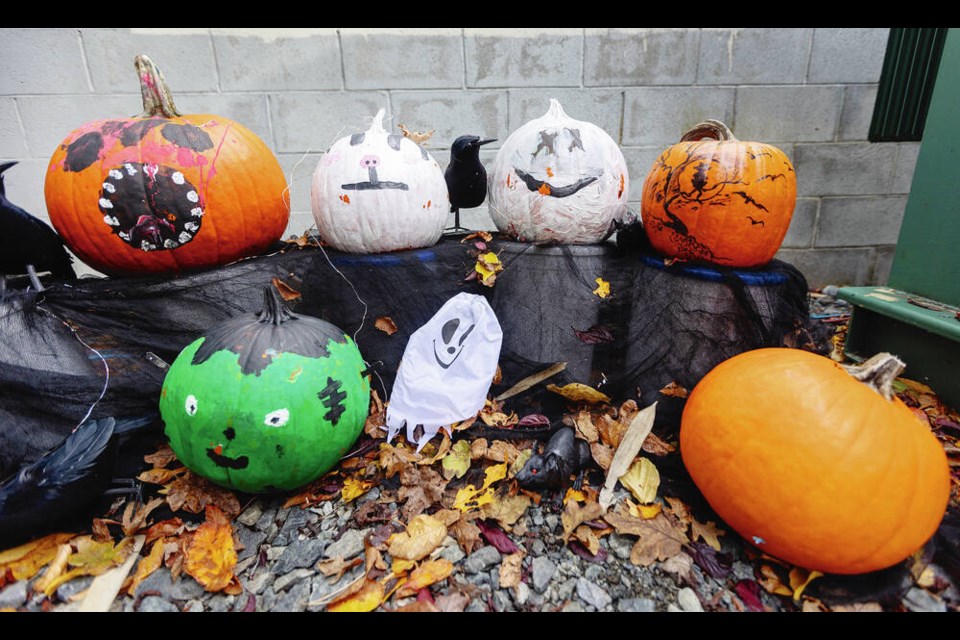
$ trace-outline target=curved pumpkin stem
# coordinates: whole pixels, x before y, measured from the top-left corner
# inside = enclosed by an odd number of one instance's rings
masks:
[[[727,125],[718,120],[709,119],[696,125],[681,137],[681,141],[697,141],[706,138],[713,138],[719,141],[736,141],[737,139]]]
[[[882,352],[857,365],[842,365],[847,372],[859,381],[869,386],[888,400],[892,400],[894,396],[892,384],[897,377],[903,372],[906,367],[905,363],[897,357],[886,352]]]
[[[258,315],[258,323],[280,325],[285,321],[296,319],[298,316],[287,308],[280,296],[277,290],[274,286],[266,286],[264,289],[264,301],[263,308]]]
[[[134,65],[139,76],[143,106],[143,112],[136,117],[144,118],[155,117],[174,118],[183,115],[177,110],[172,96],[161,71],[147,55],[136,55]]]

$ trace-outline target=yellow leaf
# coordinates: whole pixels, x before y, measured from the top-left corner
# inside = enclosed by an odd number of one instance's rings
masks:
[[[483,505],[480,511],[481,517],[486,518],[495,519],[502,525],[509,527],[516,523],[530,505],[532,501],[529,497],[521,494],[498,496],[494,493],[491,501]]]
[[[598,286],[593,291],[594,294],[601,298],[607,297],[610,293],[610,283],[604,280],[601,277],[597,277],[595,280]]]
[[[761,564],[760,569],[761,576],[756,580],[767,592],[777,595],[793,596],[793,589],[784,585],[780,577],[772,566],[768,564]]]
[[[484,505],[492,502],[493,498],[493,492],[489,489],[491,484],[506,477],[507,469],[507,464],[504,463],[496,465],[492,465],[485,470],[485,480],[483,485],[480,489],[476,489],[473,485],[468,485],[460,489],[455,498],[453,507],[463,512],[479,508]]]
[[[0,552],[0,577],[9,570],[14,580],[22,580],[32,578],[43,567],[52,561],[57,555],[59,546],[76,535],[71,533],[54,533],[13,548]]]
[[[705,542],[719,552],[721,547],[718,537],[726,533],[719,529],[714,522],[710,521],[704,524],[692,518],[691,529],[691,536],[694,541],[698,538],[702,538]]]
[[[581,383],[570,383],[562,387],[552,384],[547,385],[547,389],[562,396],[567,399],[576,402],[603,403],[608,403],[611,399],[604,394],[588,386]]]
[[[466,440],[459,440],[453,444],[448,454],[443,458],[441,463],[443,469],[450,472],[450,477],[460,478],[466,473],[470,466],[470,443]]]
[[[396,592],[397,597],[403,597],[416,594],[421,589],[427,587],[448,577],[453,573],[454,567],[453,563],[446,559],[441,558],[436,560],[432,560],[425,562],[411,572],[406,583]]]
[[[220,508],[209,504],[205,509],[206,521],[197,528],[186,551],[185,570],[190,575],[208,591],[214,592],[226,589],[234,580],[234,568],[237,562],[237,553],[234,547],[232,526],[228,518]]]
[[[498,256],[492,252],[486,252],[478,256],[475,268],[476,273],[479,274],[481,283],[486,286],[493,286],[496,279],[496,275],[503,270],[503,266]]]
[[[357,479],[353,477],[347,477],[344,481],[343,488],[341,492],[341,496],[344,502],[348,503],[365,494],[371,488],[375,485],[375,482],[366,480]]]
[[[380,605],[384,594],[383,585],[378,582],[367,580],[360,590],[341,600],[331,603],[327,608],[328,611],[339,612],[367,612],[372,611]]]
[[[659,473],[654,464],[645,457],[641,457],[631,465],[627,472],[620,476],[619,480],[634,496],[642,504],[648,504],[653,503],[656,497],[660,482]]]
[[[132,595],[139,584],[154,571],[160,567],[162,563],[164,552],[165,539],[162,538],[155,541],[148,555],[144,557],[138,562],[135,573],[126,592]]]
[[[97,576],[122,563],[130,553],[131,549],[132,538],[125,538],[115,545],[112,540],[104,542],[99,542],[88,536],[75,539],[77,551],[67,558],[67,562],[73,569],[62,573],[45,585],[44,592],[49,596],[61,585],[79,576],[88,575]]]
[[[72,547],[68,544],[61,544],[58,549],[56,556],[53,560],[47,567],[43,574],[32,586],[33,591],[38,592],[42,592],[49,596],[56,588],[48,590],[51,585],[57,585],[61,584],[58,580],[62,575],[66,566],[68,558],[72,551]]]
[[[532,449],[527,449],[521,450],[514,461],[510,465],[508,469],[508,477],[514,478],[523,467],[532,455],[534,450]]]
[[[823,575],[822,572],[814,570],[807,570],[799,567],[795,567],[789,571],[789,580],[793,598],[795,601],[799,601],[803,592],[811,581]]]
[[[572,487],[567,489],[562,502],[565,506],[569,501],[581,502],[585,502],[587,498],[585,493],[581,490],[577,490]]]
[[[391,567],[391,571],[394,576],[402,576],[416,566],[416,561],[398,558],[394,558]]]
[[[651,519],[657,516],[662,511],[662,505],[657,502],[650,504],[645,504],[637,505],[631,501],[627,501],[629,512],[632,516],[643,519]]]
[[[394,534],[390,537],[388,551],[395,558],[417,561],[429,555],[443,540],[447,534],[447,528],[443,523],[432,516],[427,514],[419,514],[411,519],[405,531]]]

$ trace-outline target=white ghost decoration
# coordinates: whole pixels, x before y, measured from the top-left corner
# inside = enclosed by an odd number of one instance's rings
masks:
[[[490,215],[500,232],[522,242],[576,244],[600,243],[614,231],[614,222],[626,215],[629,178],[625,159],[615,140],[596,124],[570,118],[556,99],[551,99],[549,110],[542,117],[531,120],[509,135],[498,152],[488,176],[488,203]]]
[[[442,427],[452,436],[451,425],[474,416],[483,406],[497,367],[502,341],[502,331],[494,311],[483,296],[460,292],[446,302],[430,320],[411,335],[401,360],[387,409],[386,422],[389,443],[405,425],[407,441],[416,443],[418,452]],[[416,433],[418,425],[423,432],[417,440]]]

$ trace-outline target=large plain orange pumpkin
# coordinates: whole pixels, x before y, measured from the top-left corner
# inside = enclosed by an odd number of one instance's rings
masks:
[[[945,451],[925,422],[921,422],[888,388],[904,365],[887,353],[868,360],[857,375],[871,382],[859,381],[844,367],[826,357],[795,349],[769,348],[745,352],[720,363],[699,382],[689,396],[682,415],[680,438],[681,457],[692,479],[713,509],[728,525],[763,552],[802,567],[829,573],[854,574],[883,569],[902,561],[924,545],[937,530],[948,504],[951,480]]]
[[[644,229],[654,249],[669,258],[741,268],[758,267],[767,264],[779,249],[790,224],[796,201],[796,174],[790,161],[780,149],[770,144],[738,140],[726,125],[716,120],[706,120],[684,134],[680,142],[669,147],[655,161],[644,182],[641,199],[641,217]]]
[[[45,196],[50,221],[79,259],[108,275],[136,275],[173,272],[219,265],[262,253],[280,238],[290,218],[285,176],[274,154],[256,134],[234,120],[211,114],[179,114],[160,71],[147,56],[138,56],[134,63],[140,78],[144,111],[136,117],[90,121],[69,134],[52,155],[45,179]]]

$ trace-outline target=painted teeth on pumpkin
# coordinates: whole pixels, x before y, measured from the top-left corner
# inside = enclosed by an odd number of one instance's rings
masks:
[[[198,223],[192,222],[188,222],[184,224],[184,228],[188,231],[192,232],[196,232],[199,227]]]
[[[164,242],[164,247],[168,249],[172,249],[178,247],[179,243],[171,239],[166,239]]]
[[[145,240],[141,240],[141,246],[140,248],[144,251],[151,251],[156,249],[156,245],[150,243]]]
[[[132,176],[138,174],[137,169],[133,166],[131,164],[127,163],[128,164],[124,164],[124,168],[125,168],[128,174]]]
[[[104,217],[104,221],[109,225],[114,226],[119,226],[119,222],[117,218],[109,215],[105,215]]]
[[[196,191],[191,190],[186,193],[186,198],[190,201],[195,203],[199,201],[199,197]]]
[[[116,187],[111,183],[109,182],[104,182],[102,185],[103,190],[107,192],[112,194],[116,191]]]
[[[175,184],[180,185],[184,184],[185,179],[182,173],[178,171],[179,172],[175,172],[171,175],[171,179]]]
[[[109,176],[117,180],[123,179],[123,173],[116,169],[111,169],[108,173]],[[106,184],[104,186],[106,189]]]
[[[203,208],[199,207],[195,207],[190,212],[193,217],[202,217],[204,214]]]
[[[113,204],[109,200],[105,198],[101,198],[99,201],[99,206],[102,208],[107,209],[111,209],[113,208]]]
[[[189,242],[193,237],[189,232],[183,231],[185,232],[181,232],[178,238],[179,242],[182,244]]]
[[[118,236],[125,241],[129,241],[130,237],[129,233],[127,233],[122,231],[118,233]]]

